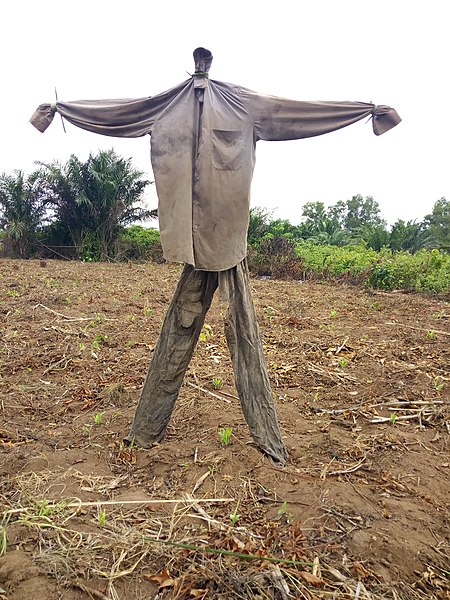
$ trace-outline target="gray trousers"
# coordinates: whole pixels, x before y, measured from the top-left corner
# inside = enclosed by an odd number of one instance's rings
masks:
[[[260,335],[251,294],[250,282],[246,259],[235,267],[223,272],[199,271],[188,265],[184,269],[172,300],[167,312],[140,398],[129,435],[125,440],[146,448],[163,438],[187,369],[203,326],[215,292],[219,286],[221,298],[228,301],[228,312],[225,322],[225,333],[232,360],[237,389],[243,412],[252,436],[257,446],[276,463],[284,464],[288,454],[282,439],[277,419],[273,396],[265,363]]]

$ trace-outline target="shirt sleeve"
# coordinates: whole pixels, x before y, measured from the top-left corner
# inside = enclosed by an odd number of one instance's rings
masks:
[[[241,99],[253,123],[258,139],[272,141],[298,139],[322,135],[345,127],[365,118],[372,118],[373,131],[377,135],[381,135],[399,123],[401,119],[395,110],[391,107],[369,103],[345,101],[338,102],[314,101],[297,101],[266,95],[262,95],[243,88],[239,88]]]
[[[82,100],[70,102],[57,102],[53,104],[41,104],[29,120],[39,131],[44,132],[51,123],[56,112],[74,125],[88,131],[114,137],[139,137],[150,133],[154,123],[183,86],[179,86],[156,96],[136,99],[96,100]]]

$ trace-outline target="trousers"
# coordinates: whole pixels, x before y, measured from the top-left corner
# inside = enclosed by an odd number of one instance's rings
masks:
[[[227,271],[216,272],[196,270],[190,264],[184,267],[173,298],[169,306],[142,390],[130,432],[125,441],[147,448],[163,439],[187,369],[203,326],[215,292],[219,288],[221,299],[229,302],[225,324],[225,334],[232,361],[236,386],[243,413],[254,441],[261,451],[278,464],[284,464],[288,453],[283,442],[277,418],[274,399],[263,354],[262,344],[251,292],[249,273],[246,259],[240,263]]]

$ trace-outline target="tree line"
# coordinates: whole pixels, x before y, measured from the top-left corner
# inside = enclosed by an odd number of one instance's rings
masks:
[[[137,223],[157,216],[156,211],[147,210],[144,205],[144,192],[151,182],[143,178],[143,173],[133,167],[131,160],[120,157],[112,150],[90,155],[84,163],[73,155],[64,165],[56,161],[50,164],[38,163],[35,171],[27,176],[21,171],[0,174],[0,249],[4,255],[26,258],[35,255],[60,256],[90,260],[105,260],[125,258],[143,258],[159,240],[158,230],[141,228]],[[273,218],[273,213],[261,207],[251,208],[248,236],[249,247],[258,248],[280,238],[295,243],[306,240],[314,244],[338,246],[361,245],[378,251],[383,248],[414,253],[422,249],[438,249],[450,253],[450,202],[443,198],[436,201],[431,212],[421,222],[397,220],[390,228],[382,217],[378,203],[370,196],[357,195],[326,208],[323,202],[310,202],[303,205],[300,225],[293,225],[287,220]]]
[[[443,198],[436,201],[430,214],[426,215],[422,221],[418,222],[414,220],[406,221],[398,219],[390,228],[382,217],[379,205],[371,196],[364,197],[358,194],[345,201],[340,201],[326,208],[323,202],[309,202],[304,205],[302,211],[302,222],[298,225],[292,225],[288,220],[272,218],[272,211],[259,207],[250,210],[249,245],[258,247],[262,241],[279,237],[285,237],[296,242],[304,240],[320,245],[342,246],[359,245],[378,251],[385,247],[395,251],[407,251],[414,253],[422,249],[438,249],[450,253],[450,202]]]
[[[35,254],[45,254],[45,249],[55,256],[60,255],[95,260],[115,259],[119,252],[119,242],[124,231],[128,225],[154,217],[156,213],[145,208],[143,204],[144,191],[151,182],[143,178],[143,173],[133,167],[131,160],[120,157],[112,150],[90,155],[84,163],[73,155],[64,165],[56,161],[50,164],[38,163],[35,171],[27,176],[21,170],[9,174],[4,172],[0,177],[0,237],[5,255],[27,258]]]

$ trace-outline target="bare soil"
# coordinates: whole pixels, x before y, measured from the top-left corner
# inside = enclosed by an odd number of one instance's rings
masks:
[[[223,330],[224,306],[216,299],[206,321],[211,328],[198,344],[164,442],[148,450],[123,446],[162,321],[180,272],[178,265],[88,264],[73,262],[0,260],[0,280],[0,596],[1,600],[200,598],[321,598],[449,599],[449,479],[450,298],[376,292],[353,286],[319,282],[252,279],[252,287],[280,422],[290,456],[286,467],[276,467],[253,446],[237,397]],[[231,444],[222,445],[218,430],[232,427]]]

